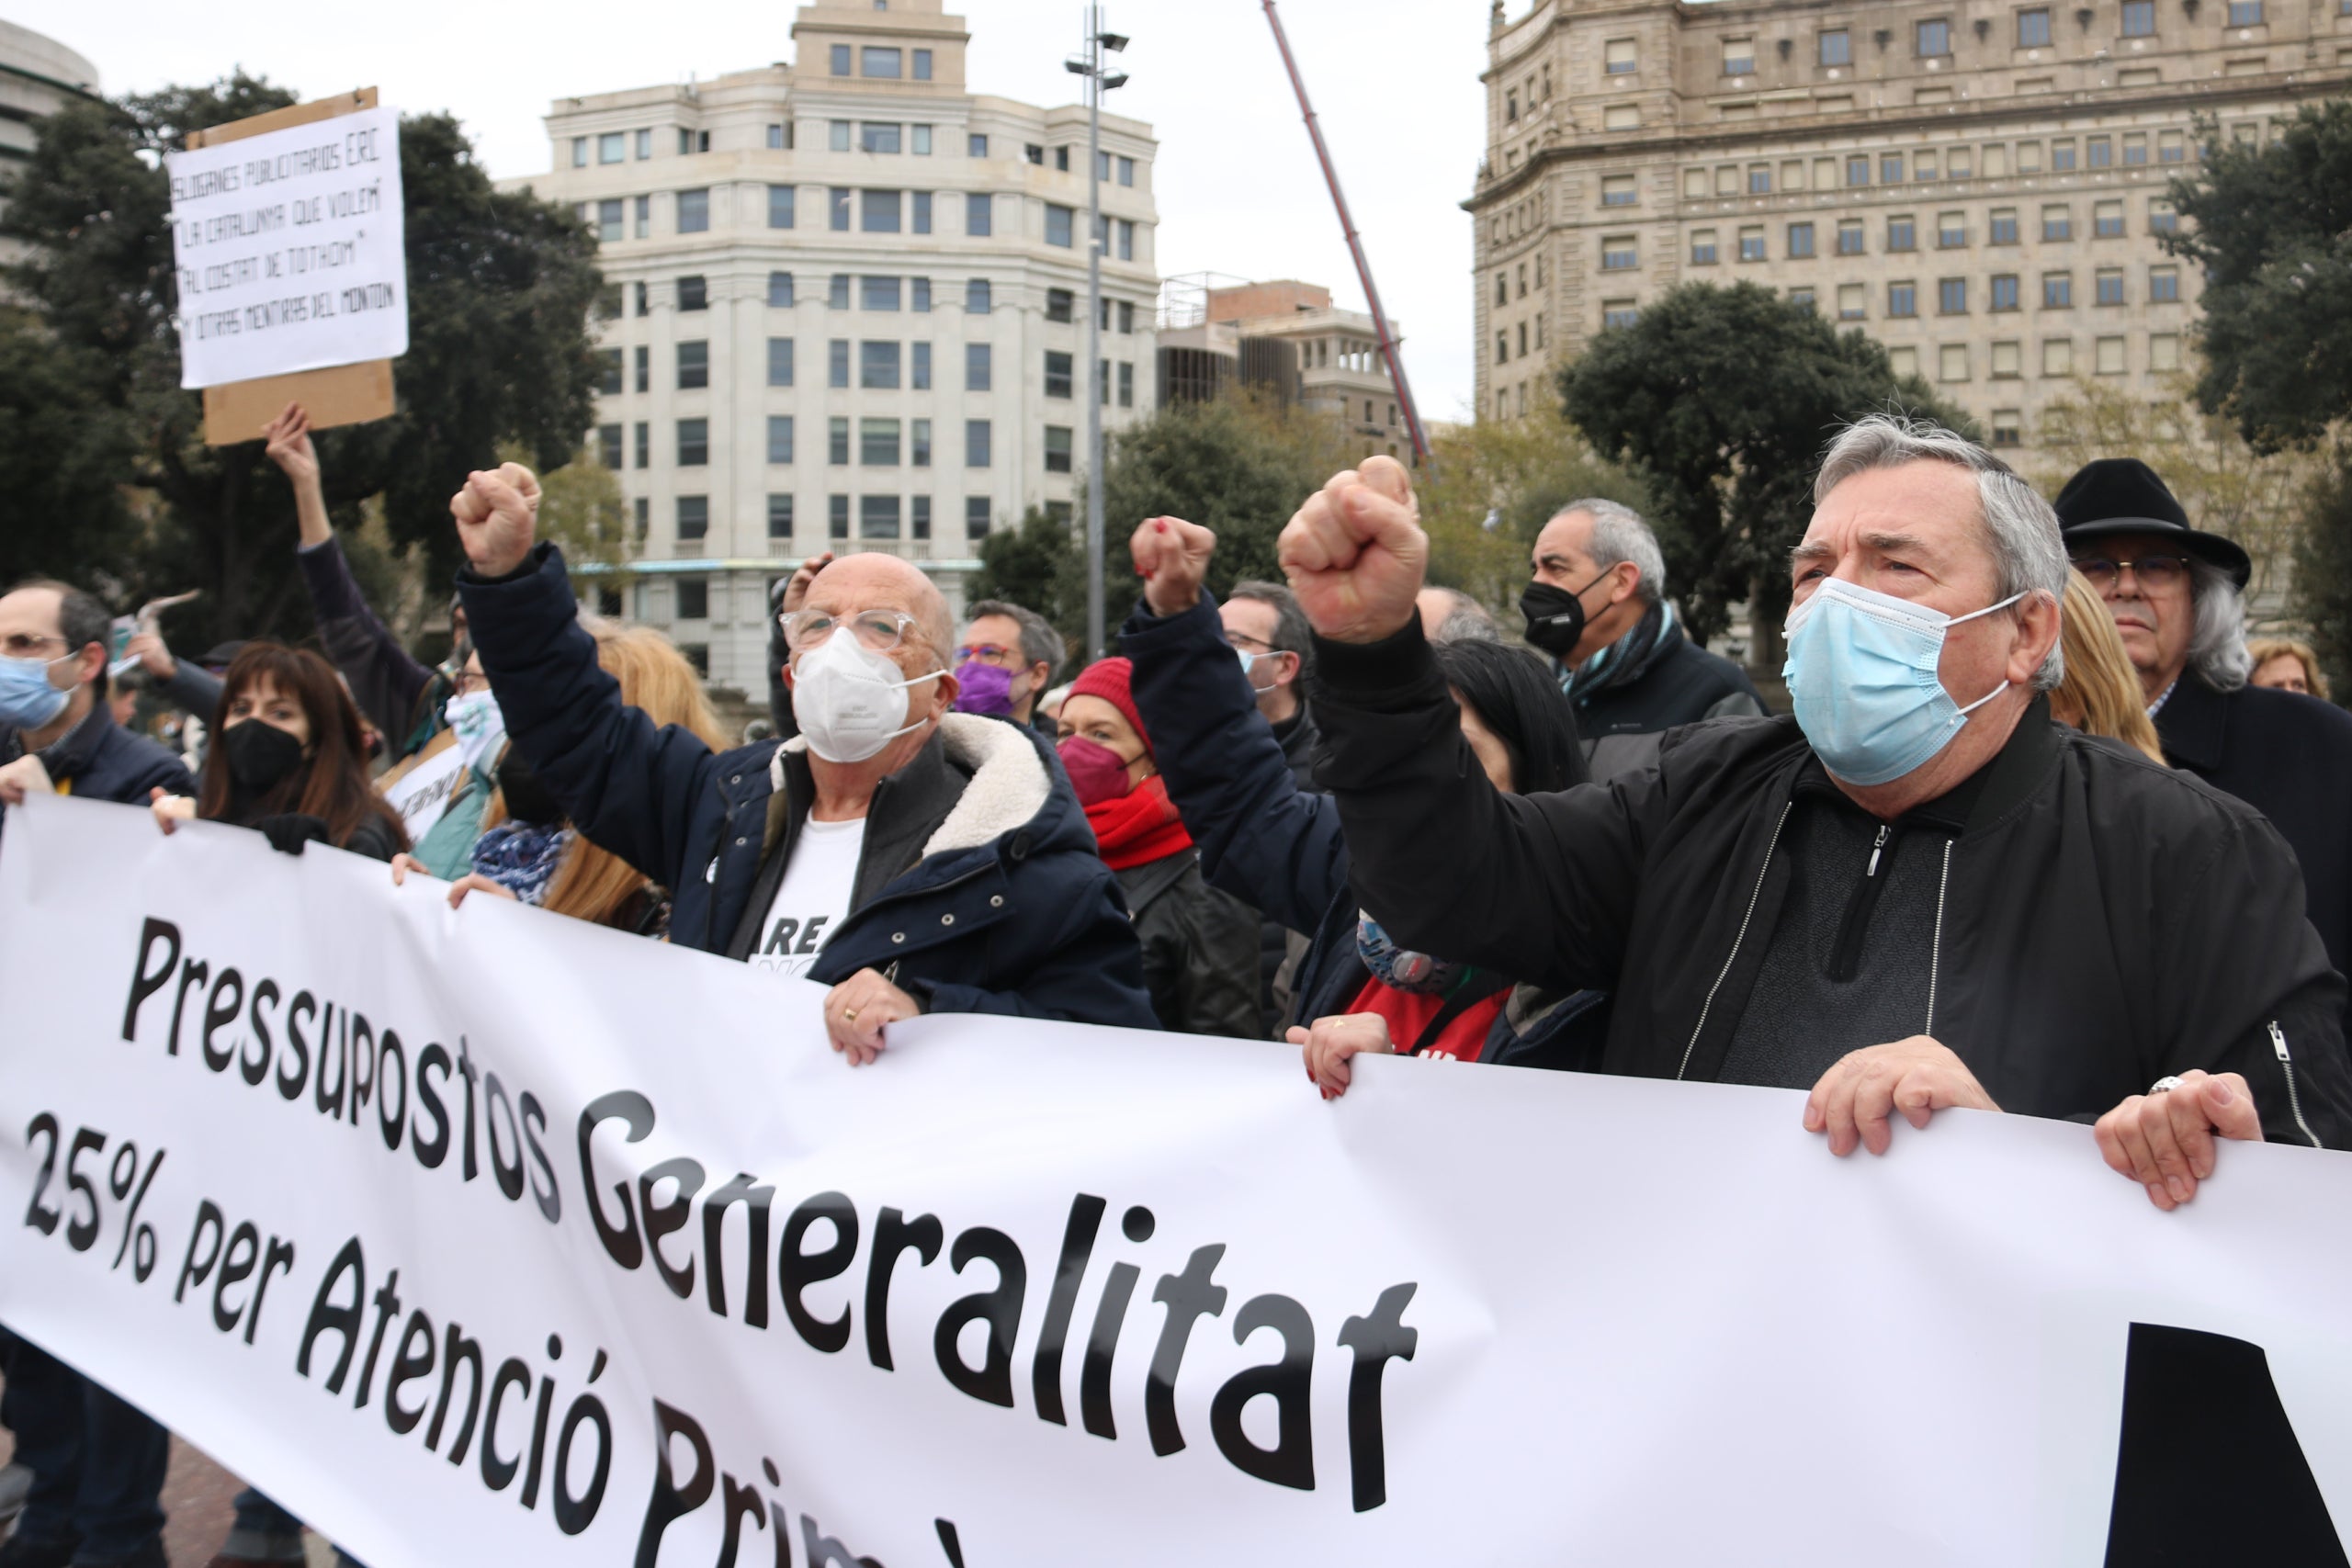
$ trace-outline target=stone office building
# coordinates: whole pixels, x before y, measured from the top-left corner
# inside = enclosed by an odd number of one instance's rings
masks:
[[[601,329],[604,377],[594,440],[619,478],[634,524],[638,579],[621,610],[667,629],[723,684],[762,692],[768,586],[799,559],[824,549],[891,551],[922,564],[959,612],[980,538],[1036,505],[1069,516],[1082,502],[1088,123],[1083,107],[1038,108],[968,90],[964,22],[933,0],[835,0],[801,7],[792,28],[798,61],[701,81],[560,100],[547,118],[555,168],[517,183],[577,209],[598,230],[608,288]],[[1110,430],[1148,412],[1155,379],[1154,143],[1148,125],[1106,114],[1097,178],[1103,204],[1102,395]]]
[[[1495,5],[1489,42],[1487,150],[1475,195],[1480,412],[1511,417],[1552,394],[1548,373],[1604,326],[1634,321],[1645,302],[1684,280],[1754,281],[1864,331],[1982,423],[2000,446],[2031,443],[2041,411],[2086,374],[2153,397],[2187,353],[2199,279],[2158,243],[2177,220],[2165,189],[2199,157],[2198,118],[2237,141],[2270,137],[2299,106],[2343,91],[2352,77],[2352,0],[1908,0],[1862,6],[1834,0],[1539,0],[1515,20]]]

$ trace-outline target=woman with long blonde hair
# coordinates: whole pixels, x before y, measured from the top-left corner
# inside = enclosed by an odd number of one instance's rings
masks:
[[[492,802],[476,852],[473,872],[450,885],[449,900],[454,907],[473,892],[532,903],[549,911],[644,935],[662,936],[667,929],[669,894],[628,863],[574,832],[527,762],[510,748],[498,766],[499,795]],[[728,740],[693,666],[662,634],[653,628],[592,620],[585,623],[598,646],[598,664],[619,682],[623,703],[644,711],[656,725],[681,727],[718,750]],[[422,867],[403,857],[393,865],[395,881]]]
[[[2062,609],[2063,682],[2051,695],[2052,716],[2084,733],[2115,739],[2135,748],[2160,764],[2165,762],[2154,727],[2146,711],[2143,688],[2102,596],[2079,571],[2071,570]]]

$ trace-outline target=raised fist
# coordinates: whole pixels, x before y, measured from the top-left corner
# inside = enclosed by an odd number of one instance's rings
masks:
[[[534,473],[519,464],[506,463],[494,471],[474,471],[450,502],[450,509],[470,564],[478,575],[490,578],[503,577],[517,570],[532,551],[541,491]]]
[[[1339,473],[1295,513],[1281,536],[1277,554],[1293,591],[1317,633],[1336,642],[1370,643],[1395,634],[1416,615],[1415,598],[1424,582],[1430,543],[1420,526],[1407,469],[1393,458],[1375,455],[1358,469]]]
[[[1164,617],[1190,609],[1198,603],[1204,575],[1217,541],[1213,530],[1172,517],[1159,517],[1142,523],[1131,537],[1131,550],[1136,570],[1144,581],[1144,597],[1153,615]]]

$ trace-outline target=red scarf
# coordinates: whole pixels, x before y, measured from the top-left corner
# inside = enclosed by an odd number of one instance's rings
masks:
[[[1164,777],[1155,774],[1123,796],[1087,807],[1085,814],[1098,841],[1101,860],[1115,872],[1158,862],[1193,844],[1165,786]]]

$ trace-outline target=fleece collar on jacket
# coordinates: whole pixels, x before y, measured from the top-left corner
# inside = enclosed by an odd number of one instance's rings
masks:
[[[947,759],[972,773],[956,803],[923,848],[923,857],[984,846],[1031,823],[1050,801],[1053,781],[1035,746],[1019,728],[984,716],[950,713],[941,719],[939,734]],[[800,735],[777,747],[770,764],[771,786],[779,796],[785,793],[786,757],[807,751],[807,738]]]

